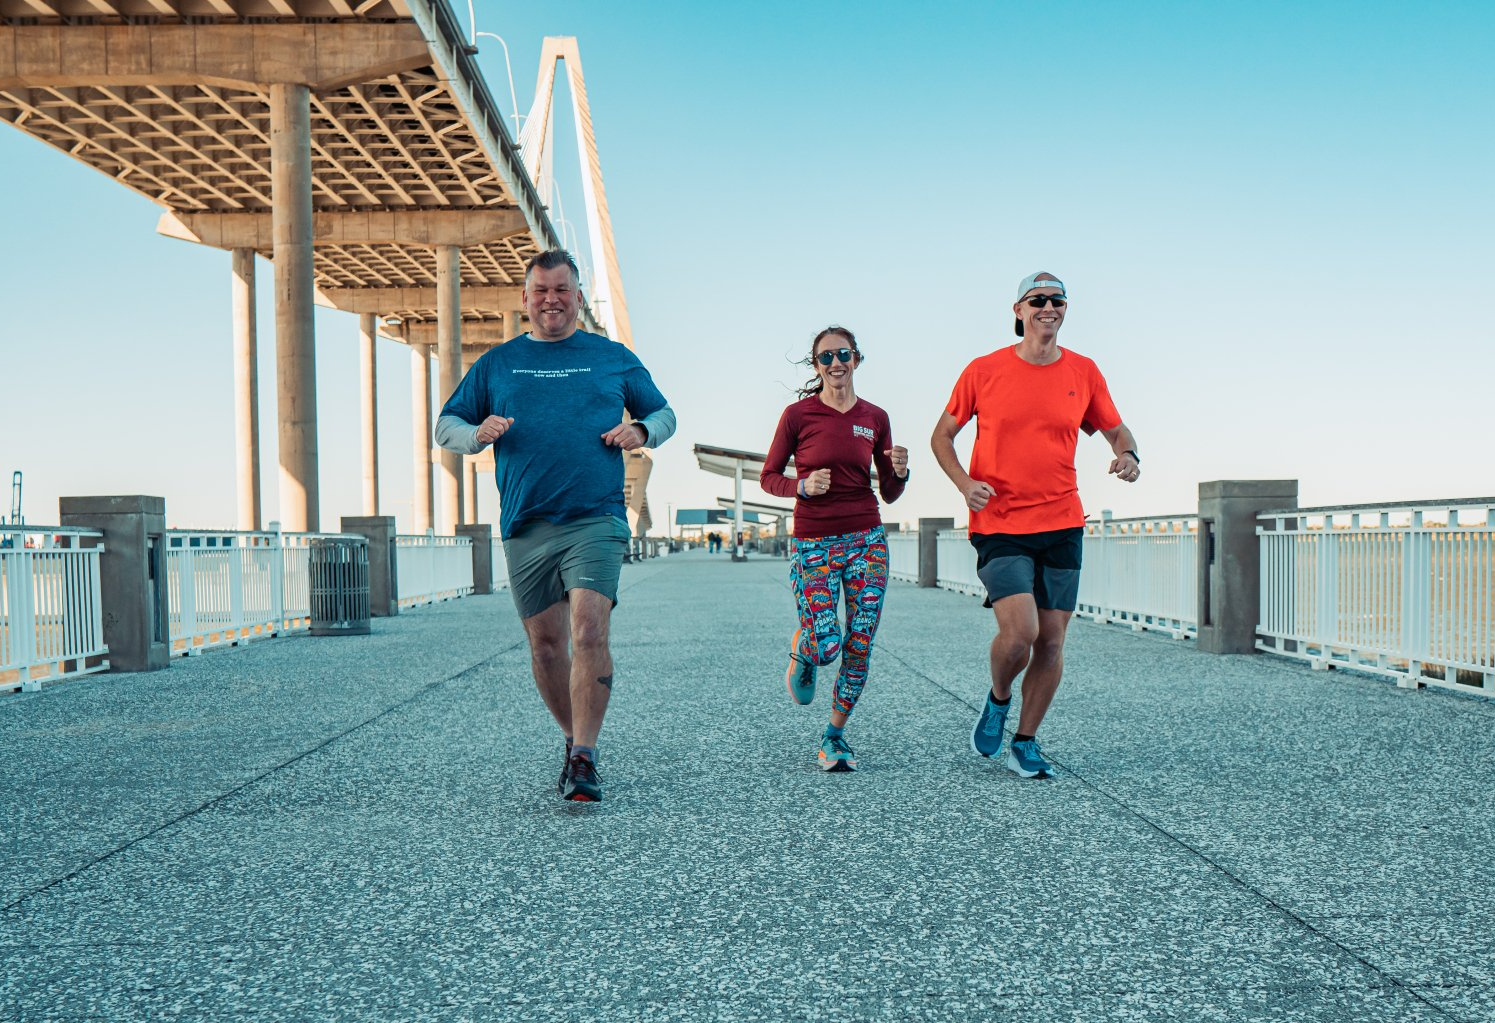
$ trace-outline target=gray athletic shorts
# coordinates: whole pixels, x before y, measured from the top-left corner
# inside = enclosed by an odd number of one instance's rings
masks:
[[[630,537],[626,522],[612,516],[597,516],[556,524],[540,518],[524,522],[504,544],[511,592],[520,617],[527,618],[540,613],[562,600],[575,588],[592,590],[606,596],[616,607],[619,578]]]
[[[1083,549],[1083,526],[1029,534],[972,534],[969,538],[978,555],[977,574],[989,593],[983,605],[990,608],[995,601],[1017,594],[1032,593],[1038,608],[1073,612],[1076,607]]]

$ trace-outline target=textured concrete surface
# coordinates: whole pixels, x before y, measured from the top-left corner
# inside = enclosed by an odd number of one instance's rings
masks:
[[[562,803],[552,794],[561,743],[532,688],[523,636],[506,592],[376,620],[371,637],[273,640],[193,658],[154,675],[92,677],[1,700],[0,1020],[512,1020],[1495,1020],[1495,908],[1488,865],[1495,842],[1495,705],[1257,657],[1214,657],[1170,640],[1081,623],[1072,626],[1066,679],[1041,738],[1062,770],[1052,782],[1024,782],[967,752],[967,734],[983,691],[991,615],[970,597],[894,584],[864,697],[847,733],[863,764],[854,775],[821,775],[812,758],[828,702],[792,707],[781,680],[792,617],[785,562],[693,554],[628,566],[615,623],[616,689],[599,755],[606,800],[593,808]]]

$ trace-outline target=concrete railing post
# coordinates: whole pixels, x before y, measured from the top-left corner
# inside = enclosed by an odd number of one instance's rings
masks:
[[[488,524],[464,524],[456,526],[456,535],[468,537],[472,540],[473,579],[473,595],[484,595],[493,593],[492,525]]]
[[[1260,542],[1256,533],[1257,515],[1264,511],[1297,507],[1298,480],[1226,480],[1199,483],[1198,602],[1198,650],[1218,654],[1253,653],[1260,614]]]
[[[60,525],[101,531],[105,550],[100,562],[103,638],[108,647],[111,671],[136,672],[160,670],[168,667],[170,646],[169,610],[163,497],[131,496],[69,497],[59,498]]]
[[[374,617],[390,617],[398,614],[398,590],[396,544],[396,521],[394,516],[342,516],[341,521],[341,532],[366,537],[368,544],[370,614]]]
[[[938,548],[937,535],[938,531],[954,528],[954,518],[922,518],[918,521],[919,551],[918,586],[926,588],[937,587]]]

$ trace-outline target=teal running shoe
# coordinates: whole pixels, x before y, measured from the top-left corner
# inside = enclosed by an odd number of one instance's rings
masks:
[[[789,694],[794,703],[802,706],[811,704],[815,695],[816,681],[816,665],[801,652],[800,643],[802,629],[796,629],[792,638],[790,658],[786,679]]]
[[[1004,765],[1022,778],[1033,779],[1044,779],[1053,777],[1053,765],[1042,756],[1042,752],[1037,740],[1029,740],[1015,741],[1010,744]]]
[[[1005,723],[1011,704],[1010,700],[1004,707],[993,704],[989,691],[971,735],[970,744],[972,751],[985,758],[996,756],[1002,748]]]
[[[855,770],[857,762],[853,751],[842,736],[824,736],[818,755],[818,760],[821,770],[827,772],[849,772]]]

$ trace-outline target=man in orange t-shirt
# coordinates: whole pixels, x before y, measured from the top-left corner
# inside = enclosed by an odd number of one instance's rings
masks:
[[[1056,344],[1068,303],[1063,283],[1051,274],[1039,272],[1022,280],[1013,309],[1019,343],[974,360],[963,372],[930,441],[937,461],[961,492],[970,511],[969,540],[976,549],[978,575],[989,593],[984,605],[994,609],[998,630],[990,651],[992,684],[971,736],[971,750],[986,758],[1000,753],[1014,679],[1023,671],[1021,716],[1005,759],[1006,767],[1025,778],[1051,777],[1054,768],[1043,756],[1035,736],[1061,680],[1065,631],[1076,606],[1085,518],[1078,493],[1074,460],[1078,431],[1101,432],[1115,453],[1108,472],[1133,483],[1140,473],[1135,437],[1118,415],[1105,381],[1093,361]],[[956,435],[973,416],[978,426],[968,475],[953,447]]]

